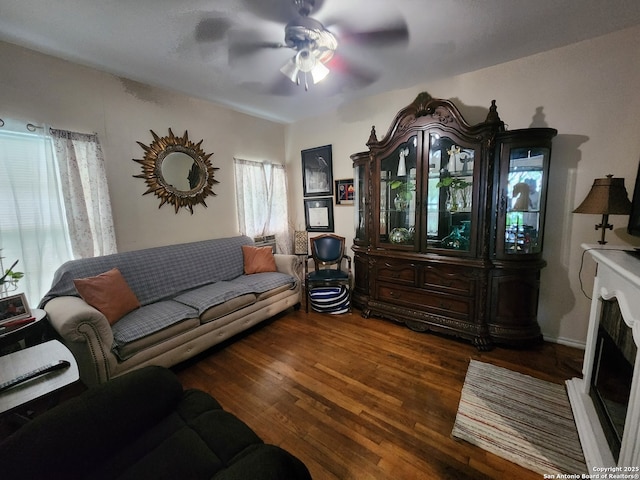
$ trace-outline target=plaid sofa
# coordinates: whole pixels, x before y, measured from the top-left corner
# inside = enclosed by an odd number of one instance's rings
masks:
[[[145,365],[172,366],[300,302],[299,259],[294,255],[275,255],[278,271],[245,275],[242,246],[254,243],[248,236],[238,236],[191,243],[159,247],[67,262],[56,271],[51,288],[39,305],[47,311],[51,324],[79,362],[81,380],[88,385],[99,383]],[[141,307],[129,313],[112,326],[101,313],[82,300],[76,290],[72,280],[94,276],[117,267],[140,302]]]

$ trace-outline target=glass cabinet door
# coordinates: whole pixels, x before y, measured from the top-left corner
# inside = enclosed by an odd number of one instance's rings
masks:
[[[428,168],[426,206],[426,243],[428,250],[433,248],[469,252],[472,246],[473,194],[475,149],[471,148],[466,148],[455,140],[439,133],[429,132]]]
[[[504,254],[511,255],[541,253],[542,247],[543,215],[544,211],[541,202],[546,196],[546,188],[547,182],[546,171],[550,150],[546,148],[537,148],[526,147],[522,148],[511,148],[509,155],[509,161],[505,200],[503,200],[506,208],[504,238]]]
[[[366,195],[365,189],[366,181],[365,173],[369,157],[367,152],[352,155],[354,170],[354,203],[355,225],[355,236],[354,243],[359,244],[363,244],[367,241],[367,236],[365,203]]]
[[[379,208],[379,242],[405,246],[414,245],[415,238],[416,212],[416,187],[417,147],[418,143],[417,136],[414,135],[394,149],[391,153],[380,160],[379,165],[380,185]]]

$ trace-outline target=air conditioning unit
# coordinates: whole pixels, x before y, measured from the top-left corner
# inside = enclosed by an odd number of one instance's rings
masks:
[[[276,253],[276,244],[275,235],[268,235],[266,236],[261,236],[255,237],[253,238],[255,247],[256,246],[268,246],[272,247],[273,254],[274,253]]]

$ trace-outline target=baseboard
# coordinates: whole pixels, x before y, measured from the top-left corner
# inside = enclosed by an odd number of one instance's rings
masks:
[[[579,342],[575,340],[561,337],[550,337],[543,334],[543,339],[548,342],[555,343],[575,348],[585,350],[586,346],[586,342]]]

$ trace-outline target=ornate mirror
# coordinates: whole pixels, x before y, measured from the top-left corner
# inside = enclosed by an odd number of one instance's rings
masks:
[[[176,214],[181,207],[187,207],[193,215],[193,205],[201,204],[207,207],[204,199],[209,195],[216,195],[212,190],[213,184],[219,183],[214,177],[215,168],[211,164],[209,159],[213,154],[206,154],[201,148],[202,139],[196,145],[189,140],[187,130],[182,137],[176,137],[169,128],[169,135],[161,138],[151,130],[154,141],[148,146],[140,142],[136,142],[145,150],[144,159],[132,159],[141,164],[143,173],[133,177],[145,179],[148,188],[143,195],[153,193],[161,199],[160,207],[166,203],[173,204]]]

